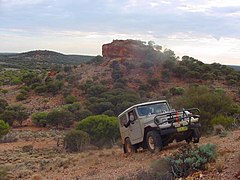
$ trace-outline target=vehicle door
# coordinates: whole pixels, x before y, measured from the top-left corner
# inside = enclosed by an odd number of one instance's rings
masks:
[[[128,119],[129,122],[130,120],[129,128],[128,126],[129,130],[130,140],[133,144],[137,143],[141,141],[143,137],[142,129],[140,121],[137,117],[136,111],[134,110],[130,110],[132,111],[129,111],[127,115]]]

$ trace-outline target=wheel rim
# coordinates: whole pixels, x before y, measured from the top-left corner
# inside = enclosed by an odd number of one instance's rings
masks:
[[[154,150],[155,149],[155,145],[154,140],[152,136],[151,135],[148,139],[148,144],[150,148],[150,149]]]

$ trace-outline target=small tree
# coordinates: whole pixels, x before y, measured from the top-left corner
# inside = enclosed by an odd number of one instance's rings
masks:
[[[45,127],[47,124],[47,119],[48,113],[46,112],[38,112],[36,113],[35,113],[31,116],[32,120],[32,121],[36,126]]]
[[[89,108],[91,111],[92,112],[96,114],[101,114],[107,110],[112,109],[114,108],[113,104],[110,102],[101,102],[99,103],[95,103],[90,105]]]
[[[6,110],[1,114],[0,115],[1,120],[2,119],[11,126],[13,125],[15,119],[15,115],[14,111],[10,110]]]
[[[14,121],[17,121],[21,127],[23,122],[26,118],[27,120],[28,115],[25,108],[23,106],[19,105],[11,105],[13,106],[8,106],[5,110],[0,116],[1,120],[2,119],[10,125],[10,126],[13,125]]]
[[[90,140],[89,136],[86,132],[79,130],[73,130],[66,134],[66,135],[64,139],[64,145],[65,149],[69,151],[70,152],[80,152],[84,150],[85,146],[89,144]]]
[[[67,104],[71,104],[75,102],[77,102],[77,98],[75,96],[69,95],[65,98],[65,103]]]
[[[78,121],[79,119],[79,121],[86,118],[87,118],[87,117],[92,115],[92,112],[86,109],[82,109],[78,111],[77,111],[75,115]]]
[[[233,118],[221,115],[220,115],[215,117],[211,120],[211,124],[214,126],[215,125],[221,125],[225,128],[231,128],[232,124],[233,126],[234,120]]]
[[[79,122],[76,129],[78,130],[82,130],[88,133],[90,137],[91,141],[91,143],[99,147],[101,147],[106,144],[108,144],[112,145],[119,136],[119,132],[118,127],[117,120],[115,117],[111,117],[106,115],[97,115],[95,116],[90,116],[86,118]]]
[[[63,85],[63,81],[57,80],[48,82],[47,81],[46,88],[45,90],[48,92],[54,94],[52,95],[56,95],[62,88],[64,84]]]
[[[3,89],[2,91],[1,89],[1,93],[5,94],[4,95],[5,97],[6,95],[8,92],[8,90],[7,89]]]
[[[67,104],[63,106],[63,108],[75,114],[76,112],[77,114],[77,110],[78,112],[81,108],[81,104],[79,102],[75,102],[71,104]]]
[[[180,87],[174,87],[170,89],[169,92],[173,95],[183,95],[184,93],[184,88]]]
[[[9,132],[10,128],[10,126],[2,120],[0,120],[0,139]]]
[[[73,113],[70,112],[64,109],[56,109],[52,110],[52,111],[48,113],[47,118],[47,122],[48,124],[56,127],[59,128],[59,126],[62,126],[63,128],[67,127],[71,127],[69,126],[72,125],[74,118],[74,117]]]
[[[7,101],[3,99],[0,99],[0,113],[4,112],[4,111],[8,105]]]
[[[187,108],[196,107],[200,109],[201,122],[202,128],[201,127],[202,132],[207,132],[211,127],[211,123],[210,123],[213,118],[219,115],[231,115],[234,111],[234,104],[230,97],[225,94],[226,93],[213,91],[204,86],[194,86],[189,88],[183,96],[177,100],[172,103],[176,105],[175,109],[176,108]]]
[[[22,93],[19,93],[16,97],[17,102],[18,101],[21,101],[27,99],[27,95]]]

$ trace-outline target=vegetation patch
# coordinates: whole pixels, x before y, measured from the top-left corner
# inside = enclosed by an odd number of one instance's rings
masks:
[[[91,143],[99,147],[106,145],[114,146],[112,145],[115,144],[116,140],[119,136],[119,132],[118,127],[117,118],[113,117],[110,117],[106,115],[97,115],[95,116],[90,116],[84,119],[79,122],[76,129],[79,130],[81,130],[86,132],[89,134]]]
[[[0,120],[0,139],[9,132],[10,129],[9,125],[2,120]]]
[[[64,138],[64,146],[67,151],[72,152],[80,152],[84,150],[87,144],[88,145],[90,141],[89,135],[85,132],[80,130],[71,130],[69,133],[68,132]]]
[[[207,145],[200,146],[200,147],[188,145],[181,147],[177,153],[167,159],[170,161],[172,169],[172,173],[173,173],[175,177],[179,178],[182,177],[186,177],[195,171],[202,170],[206,169],[206,165],[207,163],[215,161],[217,156],[216,150],[216,146],[212,144],[205,144]]]

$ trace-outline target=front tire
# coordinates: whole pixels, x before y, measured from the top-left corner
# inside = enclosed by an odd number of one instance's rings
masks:
[[[160,134],[156,131],[150,131],[147,133],[146,140],[147,146],[149,151],[153,153],[156,153],[160,151],[163,147],[161,138]]]
[[[130,139],[128,138],[125,139],[124,148],[124,153],[130,153],[128,154],[132,153],[136,153],[137,152],[137,148],[133,145],[131,143]]]

